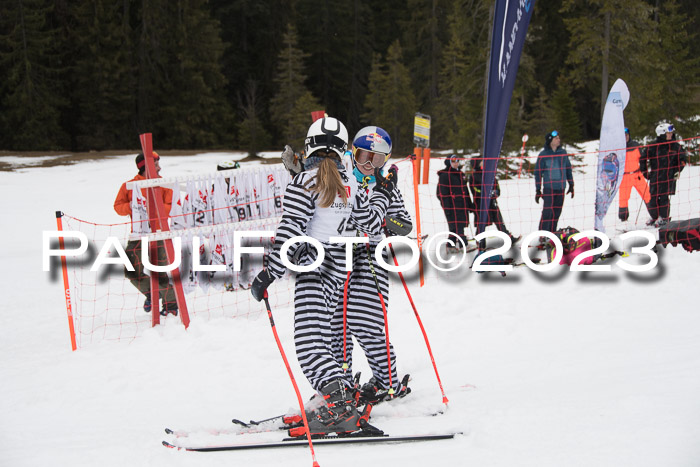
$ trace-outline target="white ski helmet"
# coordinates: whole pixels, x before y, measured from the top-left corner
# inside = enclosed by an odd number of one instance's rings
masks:
[[[657,136],[662,136],[666,134],[667,133],[672,133],[676,130],[675,129],[673,125],[665,122],[663,122],[656,126],[656,132]]]
[[[324,117],[315,121],[309,128],[305,142],[306,157],[312,156],[314,152],[321,150],[328,152],[333,151],[341,158],[344,154],[348,145],[348,133],[342,122],[332,117]]]

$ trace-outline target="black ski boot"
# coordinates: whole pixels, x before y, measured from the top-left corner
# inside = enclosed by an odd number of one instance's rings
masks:
[[[410,377],[407,373],[399,384],[397,389],[391,390],[383,388],[373,376],[370,380],[361,387],[359,405],[376,405],[382,402],[405,397],[406,395],[410,394],[411,390],[407,385]]]
[[[318,407],[308,409],[306,414],[310,433],[314,435],[324,435],[329,433],[348,434],[362,429],[361,416],[357,409],[357,402],[358,396],[355,391],[346,388],[342,380],[334,380],[321,387],[320,393]]]

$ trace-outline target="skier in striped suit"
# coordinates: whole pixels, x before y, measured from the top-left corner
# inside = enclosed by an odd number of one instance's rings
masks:
[[[352,272],[347,276],[346,301],[339,301],[332,323],[333,329],[333,350],[337,360],[342,363],[347,374],[352,375],[353,335],[364,352],[373,375],[361,389],[361,402],[376,404],[387,399],[404,396],[411,391],[406,385],[408,377],[401,381],[397,378],[396,359],[393,347],[387,342],[384,313],[388,308],[388,294],[389,280],[388,271],[377,264],[374,255],[377,246],[384,236],[380,226],[368,233],[369,244],[355,246]],[[353,139],[352,154],[354,166],[353,175],[362,189],[369,191],[375,187],[376,181],[374,173],[384,167],[392,152],[392,142],[388,133],[380,127],[368,126],[360,130]],[[387,212],[388,226],[392,219],[398,219],[407,231],[411,230],[411,218],[405,207],[400,191],[395,186]],[[389,263],[386,248],[383,253],[384,260]]]
[[[276,279],[282,277],[287,267],[281,262],[280,250],[285,241],[295,236],[306,235],[319,241],[323,247],[325,256],[319,267],[297,274],[295,288],[295,343],[298,360],[305,376],[321,397],[315,398],[317,407],[306,407],[311,433],[350,432],[358,430],[363,421],[357,410],[358,394],[354,391],[352,378],[345,374],[332,352],[332,332],[331,321],[342,292],[345,276],[345,244],[331,242],[332,237],[355,236],[355,231],[346,232],[347,227],[370,233],[380,229],[393,195],[395,182],[391,177],[380,177],[372,193],[360,189],[347,164],[342,161],[348,142],[347,131],[342,123],[331,117],[324,117],[314,122],[309,129],[305,143],[306,155],[304,171],[295,176],[286,188],[283,204],[283,215],[277,230],[273,249],[268,257],[267,267],[257,275],[250,289],[254,298],[260,301],[269,285]],[[294,250],[292,262],[302,266],[310,265],[317,259],[318,251],[303,244]]]

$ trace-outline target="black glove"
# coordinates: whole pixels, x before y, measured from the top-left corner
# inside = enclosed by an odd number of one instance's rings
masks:
[[[394,165],[389,169],[387,177],[382,176],[380,168],[375,168],[375,178],[376,184],[373,190],[381,193],[385,195],[390,202],[393,197],[393,191],[396,185],[397,177],[397,171]]]
[[[648,180],[649,178],[649,173],[646,171],[642,171],[642,176],[646,179]]]
[[[388,231],[394,235],[401,236],[407,236],[412,230],[412,223],[408,220],[404,220],[387,214],[385,221],[385,225]]]
[[[535,200],[537,204],[539,204],[539,200],[542,198],[542,194],[540,190],[538,190],[536,191]]]
[[[264,298],[266,290],[269,286],[275,279],[266,268],[259,273],[253,281],[251,288],[251,292],[256,301],[260,302]]]
[[[572,182],[570,185],[569,183],[569,188],[567,192],[567,194],[571,194],[571,198],[575,197],[574,196],[574,186]]]

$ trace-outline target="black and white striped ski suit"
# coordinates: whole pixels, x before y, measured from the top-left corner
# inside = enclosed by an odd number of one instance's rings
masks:
[[[287,239],[300,235],[307,235],[320,241],[325,251],[325,257],[320,267],[308,272],[297,273],[296,279],[294,305],[295,309],[295,343],[297,356],[302,370],[314,389],[318,390],[333,379],[344,379],[347,385],[351,386],[351,380],[344,375],[341,366],[334,356],[332,350],[332,333],[331,322],[338,300],[342,298],[343,285],[346,276],[345,265],[345,245],[341,243],[330,243],[329,238],[335,236],[355,236],[355,232],[345,233],[345,226],[351,224],[363,231],[376,231],[384,220],[389,201],[384,194],[377,192],[368,193],[364,190],[360,190],[354,177],[349,177],[346,170],[340,171],[350,196],[346,205],[338,195],[335,201],[329,208],[321,208],[317,206],[319,194],[309,191],[314,184],[317,169],[311,169],[296,176],[286,188],[283,204],[283,215],[275,236],[275,244],[268,258],[268,269],[275,279],[281,277],[287,268],[280,261],[280,248]],[[305,265],[312,263],[318,255],[313,246],[303,247],[299,263]]]
[[[347,291],[346,339],[343,338],[343,326],[344,305],[342,295],[332,320],[333,334],[333,351],[336,358],[342,364],[345,357],[348,368],[345,373],[352,378],[352,367],[353,335],[364,352],[374,377],[385,390],[390,388],[389,371],[387,361],[387,342],[385,332],[384,312],[377,290],[377,282],[388,312],[389,302],[389,280],[388,271],[378,265],[374,256],[377,245],[383,239],[381,227],[370,233],[369,256],[367,245],[357,245],[353,257],[353,269],[350,275]],[[405,207],[400,191],[395,187],[387,215],[410,222],[411,218]],[[391,379],[394,389],[398,389],[399,384],[396,367],[396,358],[393,347],[390,343]],[[391,264],[386,248],[383,252],[384,261]]]

